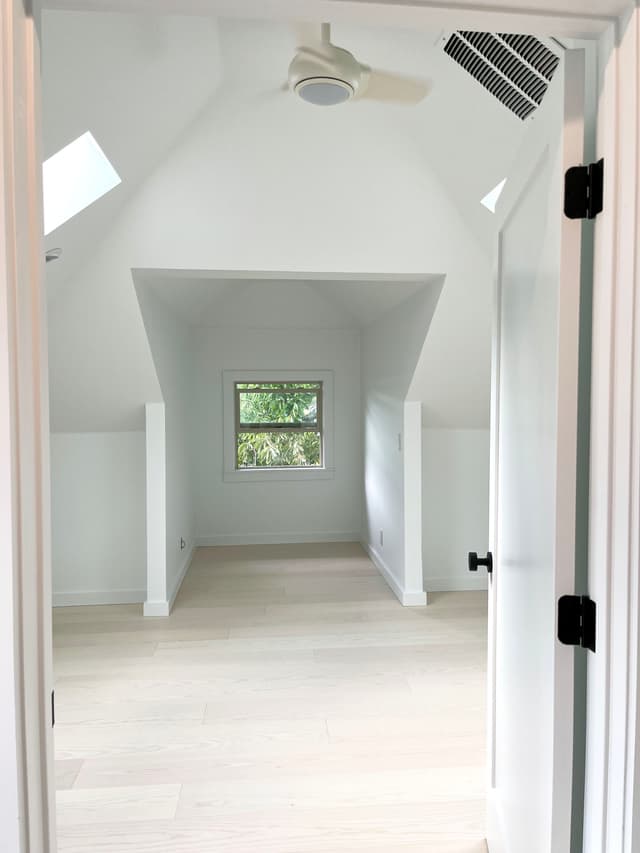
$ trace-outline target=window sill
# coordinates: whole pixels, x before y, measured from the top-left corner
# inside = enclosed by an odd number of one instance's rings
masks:
[[[287,481],[291,482],[302,481],[325,480],[334,479],[335,470],[330,468],[302,469],[273,468],[261,470],[255,469],[236,469],[224,471],[224,482],[244,483],[253,483],[281,481]]]

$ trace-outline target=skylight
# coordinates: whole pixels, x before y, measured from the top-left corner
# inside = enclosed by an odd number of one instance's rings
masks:
[[[50,233],[122,182],[120,178],[91,133],[88,131],[46,160],[43,165],[43,190],[45,235]]]
[[[507,178],[505,178],[481,200],[481,204],[492,213],[495,213],[496,207],[503,190],[506,184]]]

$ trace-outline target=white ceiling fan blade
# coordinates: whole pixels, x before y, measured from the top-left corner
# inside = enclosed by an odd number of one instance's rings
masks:
[[[410,105],[418,104],[428,95],[431,89],[430,81],[412,76],[371,69],[363,67],[363,81],[362,92],[358,94],[358,99],[367,99],[383,102]]]

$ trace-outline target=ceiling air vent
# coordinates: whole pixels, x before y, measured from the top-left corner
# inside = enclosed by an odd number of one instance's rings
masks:
[[[478,81],[495,97],[522,120],[527,119],[541,103],[559,62],[559,57],[545,46],[541,41],[532,36],[464,31],[459,31],[452,34],[446,42],[444,49],[447,54]]]

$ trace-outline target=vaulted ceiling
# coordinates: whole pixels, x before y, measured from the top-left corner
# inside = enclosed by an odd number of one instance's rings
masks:
[[[91,131],[123,181],[120,185],[45,238],[47,247],[62,247],[63,257],[47,268],[47,281],[53,289],[80,266],[101,241],[126,202],[142,182],[164,158],[212,96],[221,81],[220,55],[217,24],[213,19],[74,12],[45,12],[43,16],[43,152],[45,159],[87,131]]]
[[[47,12],[43,22],[43,118],[45,158],[90,129],[123,180],[119,186],[47,237],[47,247],[62,247],[64,256],[47,270],[51,290],[78,269],[103,238],[127,199],[188,131],[202,110],[216,112],[216,102],[249,112],[274,102],[274,118],[287,130],[281,102],[288,102],[290,111],[316,108],[301,104],[282,88],[296,43],[291,25],[275,22],[103,13]],[[365,114],[388,114],[389,121],[403,126],[439,174],[468,224],[486,241],[492,230],[491,216],[478,202],[503,176],[524,129],[521,123],[442,53],[442,35],[343,26],[334,26],[333,41],[350,49],[362,61],[373,66],[428,78],[432,91],[421,105],[404,108],[364,101],[337,108]],[[358,157],[345,137],[345,156]],[[260,136],[253,140],[259,156]],[[309,168],[322,168],[322,163],[309,163]]]
[[[343,322],[364,326],[411,292],[412,283],[384,287],[383,276],[406,273],[446,275],[445,296],[431,325],[447,329],[438,339],[445,343],[430,357],[438,370],[446,363],[449,381],[431,407],[446,424],[452,396],[464,400],[465,423],[483,419],[488,407],[490,280],[488,269],[495,219],[479,202],[506,174],[526,127],[442,52],[443,34],[335,25],[331,38],[370,66],[428,79],[431,94],[414,108],[360,100],[326,110],[304,103],[282,88],[297,43],[290,23],[189,17],[179,18],[69,12],[44,16],[44,122],[45,156],[90,129],[123,179],[121,185],[47,237],[47,246],[61,246],[64,258],[46,266],[51,308],[52,413],[64,429],[115,428],[137,421],[142,405],[158,393],[147,341],[133,291],[132,268],[211,270],[183,282],[157,282],[155,288],[188,320],[215,324],[222,315],[237,316],[238,280],[223,281],[211,271],[222,269],[289,270],[322,302]],[[376,285],[311,282],[300,277],[300,271],[377,273]]]

